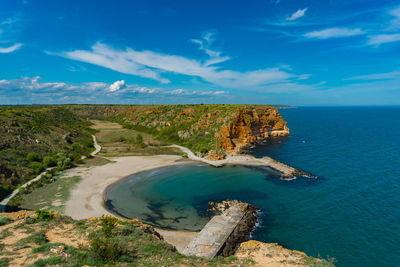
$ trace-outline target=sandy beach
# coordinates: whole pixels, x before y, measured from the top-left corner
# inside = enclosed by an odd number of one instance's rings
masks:
[[[113,162],[105,165],[86,168],[77,168],[69,170],[66,175],[70,177],[77,176],[81,176],[82,180],[72,191],[69,199],[66,204],[65,215],[71,216],[74,219],[85,219],[91,217],[99,217],[105,214],[111,215],[103,205],[104,201],[103,196],[104,192],[108,186],[130,175],[144,171],[162,167],[183,164],[190,162],[183,160],[181,156],[171,155],[158,155],[154,156],[136,156],[126,157],[110,158]]]

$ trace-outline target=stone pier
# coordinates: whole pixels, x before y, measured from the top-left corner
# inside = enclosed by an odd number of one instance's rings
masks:
[[[247,240],[250,233],[256,222],[255,207],[245,203],[237,202],[233,205],[231,205],[219,215],[214,216],[206,225],[189,244],[183,251],[183,255],[193,255],[201,257],[210,258],[220,254],[225,256],[233,254],[238,244]]]

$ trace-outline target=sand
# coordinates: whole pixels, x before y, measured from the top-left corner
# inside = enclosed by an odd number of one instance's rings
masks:
[[[104,200],[103,196],[104,192],[108,186],[130,175],[144,171],[162,167],[183,164],[191,161],[182,160],[182,156],[170,155],[157,155],[155,156],[137,156],[127,157],[109,158],[114,162],[105,165],[86,168],[77,168],[69,170],[67,173],[68,177],[78,176],[82,177],[82,181],[71,191],[70,197],[66,204],[65,211],[65,215],[71,216],[74,219],[85,219],[91,217],[99,217],[103,215],[112,215],[104,206]]]

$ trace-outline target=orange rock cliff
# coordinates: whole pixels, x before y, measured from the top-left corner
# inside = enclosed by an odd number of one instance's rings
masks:
[[[217,143],[217,147],[222,150],[227,154],[236,154],[253,145],[262,142],[270,137],[279,136],[289,136],[289,130],[286,123],[281,116],[275,107],[245,107],[239,109],[233,120],[228,125],[222,126],[220,132],[216,133]]]

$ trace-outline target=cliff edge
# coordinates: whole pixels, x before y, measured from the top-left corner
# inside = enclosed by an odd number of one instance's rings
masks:
[[[220,147],[223,152],[231,154],[237,154],[241,152],[245,149],[255,144],[262,142],[271,137],[280,136],[289,136],[289,131],[287,124],[281,116],[276,108],[272,107],[268,107],[246,106],[248,107],[239,108],[236,115],[231,122],[227,125],[222,126],[220,132],[216,133],[217,143],[217,147]]]

